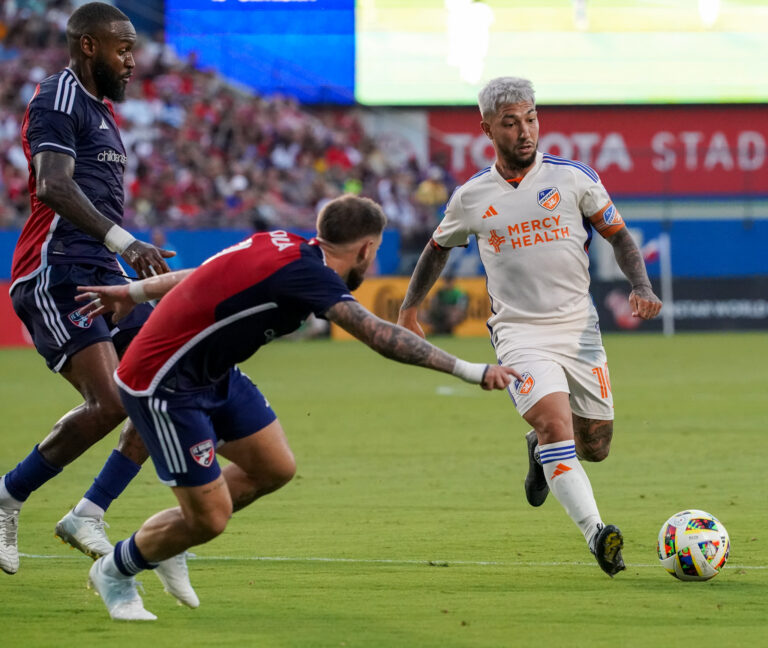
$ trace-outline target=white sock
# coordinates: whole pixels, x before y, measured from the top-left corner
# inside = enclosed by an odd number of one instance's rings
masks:
[[[102,568],[104,572],[108,575],[112,577],[125,579],[129,578],[122,573],[117,567],[114,558],[114,551],[113,551],[103,557],[102,562]]]
[[[18,500],[11,495],[5,486],[5,475],[0,480],[0,506],[7,509],[20,510],[24,502]]]
[[[564,508],[567,513],[580,529],[589,545],[601,521],[591,486],[587,475],[576,456],[574,440],[568,440],[539,446],[540,458],[546,479],[551,491]]]
[[[73,512],[76,516],[83,517],[90,517],[99,519],[102,519],[105,513],[105,510],[96,504],[86,498],[82,498],[74,508]]]

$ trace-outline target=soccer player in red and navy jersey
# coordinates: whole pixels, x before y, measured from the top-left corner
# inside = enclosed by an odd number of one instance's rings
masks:
[[[70,58],[68,67],[40,82],[28,106],[22,128],[23,147],[28,160],[31,213],[22,230],[13,256],[11,296],[14,307],[51,371],[59,373],[79,391],[85,402],[63,416],[44,439],[14,468],[0,478],[0,568],[11,575],[18,570],[17,523],[20,506],[35,491],[127,417],[112,378],[120,354],[152,311],[146,304],[115,327],[104,317],[83,317],[75,300],[77,284],[89,283],[126,284],[116,253],[141,277],[168,272],[165,258],[174,254],[137,240],[122,228],[124,192],[123,179],[127,157],[110,101],[121,101],[134,68],[133,49],[137,35],[128,17],[111,5],[90,2],[73,12],[66,27]],[[103,512],[127,485],[148,455],[133,427],[127,423],[119,444],[81,502],[56,525],[56,535],[94,558],[112,549],[103,530]]]
[[[97,560],[90,571],[91,582],[102,597],[113,619],[151,620],[157,617],[144,609],[133,575],[220,535],[234,512],[289,482],[295,472],[295,461],[280,423],[261,392],[236,366],[276,337],[295,331],[310,314],[332,321],[387,358],[452,374],[486,389],[505,389],[518,373],[509,367],[471,363],[458,359],[404,329],[376,317],[359,304],[350,293],[359,286],[380,245],[386,219],[380,207],[369,199],[346,195],[329,202],[318,215],[316,239],[307,240],[281,230],[256,234],[216,255],[194,270],[181,270],[125,286],[83,287],[83,298],[94,300],[82,310],[91,316],[113,311],[118,320],[129,315],[135,304],[163,297],[121,360],[115,376],[125,406],[149,450],[161,481],[172,487],[180,506],[152,515],[133,536],[116,544],[113,552]],[[233,462],[221,469],[217,463],[217,453]]]

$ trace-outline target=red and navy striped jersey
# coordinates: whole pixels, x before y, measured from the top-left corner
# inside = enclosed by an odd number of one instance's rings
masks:
[[[280,230],[256,234],[210,258],[163,297],[124,355],[115,374],[118,384],[131,394],[140,396],[152,394],[159,385],[176,390],[196,389],[221,379],[236,364],[245,360],[271,340],[296,330],[311,312],[322,318],[329,308],[340,301],[354,299],[341,277],[325,264],[322,250],[316,242]]]
[[[27,108],[22,125],[22,145],[29,164],[29,190],[31,202],[31,213],[23,228],[14,253],[11,278],[14,282],[30,278],[48,265],[60,263],[85,263],[118,269],[115,256],[98,240],[84,233],[37,198],[36,180],[31,160],[40,151],[53,151],[72,156],[75,160],[73,179],[87,197],[103,215],[118,224],[122,223],[124,195],[123,181],[127,158],[111,104],[95,97],[84,88],[72,70],[66,69],[45,79],[38,86]]]

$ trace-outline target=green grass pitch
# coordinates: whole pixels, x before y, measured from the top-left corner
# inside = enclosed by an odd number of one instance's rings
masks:
[[[298,459],[298,476],[290,485],[235,515],[224,535],[197,550],[189,570],[202,603],[197,611],[177,606],[152,573],[143,575],[145,606],[160,617],[152,624],[111,622],[100,600],[85,587],[90,561],[53,538],[54,523],[80,498],[116,441],[116,434],[100,443],[32,496],[20,515],[21,569],[14,577],[0,573],[2,647],[93,646],[170,646],[348,647],[654,646],[700,638],[721,646],[760,645],[765,638],[765,593],[768,587],[767,375],[768,338],[762,334],[657,335],[606,336],[616,407],[615,438],[608,461],[586,465],[603,518],[624,530],[627,570],[612,580],[599,570],[575,526],[551,497],[540,510],[527,506],[521,487],[527,466],[523,434],[528,430],[503,392],[488,393],[448,376],[387,361],[357,342],[276,342],[243,366],[275,406]],[[38,355],[27,350],[0,351],[2,430],[1,473],[11,468],[79,398],[63,380],[48,373]],[[707,583],[679,583],[661,568],[655,554],[656,534],[667,516],[686,508],[704,508],[719,517],[730,532],[732,551],[724,572]],[[126,538],[149,515],[175,501],[148,465],[108,513],[111,540]],[[438,338],[434,341],[472,361],[493,361],[488,341]]]

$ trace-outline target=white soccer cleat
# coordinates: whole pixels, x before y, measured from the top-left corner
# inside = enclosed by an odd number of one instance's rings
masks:
[[[111,552],[113,548],[107,537],[105,529],[108,525],[103,519],[86,516],[77,516],[71,510],[58,522],[55,528],[55,535],[68,544],[91,558],[96,559]]]
[[[200,601],[190,582],[188,569],[186,559],[187,552],[183,552],[175,556],[160,562],[154,571],[162,583],[166,592],[174,596],[180,604],[184,604],[191,608],[195,608],[199,607]]]
[[[93,563],[89,573],[89,586],[93,587],[102,599],[108,610],[110,617],[115,620],[133,620],[142,621],[157,620],[156,616],[144,608],[142,599],[138,593],[135,578],[121,575],[117,577],[107,574],[103,568],[104,559],[100,558]]]
[[[5,572],[9,574],[14,574],[18,571],[19,565],[19,559],[17,539],[19,509],[12,509],[0,508],[0,568]]]

